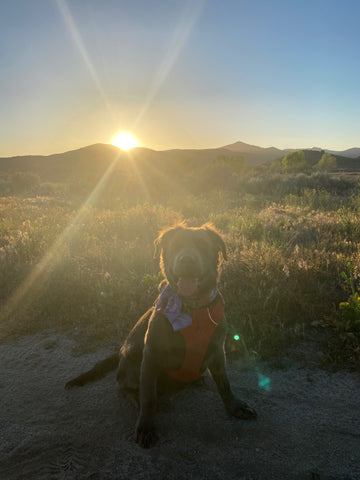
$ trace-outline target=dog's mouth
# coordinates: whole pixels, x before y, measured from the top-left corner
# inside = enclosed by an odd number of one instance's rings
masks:
[[[174,260],[168,272],[167,277],[179,296],[190,300],[203,297],[213,290],[214,286],[216,286],[216,281],[208,268],[206,268],[205,262],[201,255],[197,252],[185,250],[174,256]]]

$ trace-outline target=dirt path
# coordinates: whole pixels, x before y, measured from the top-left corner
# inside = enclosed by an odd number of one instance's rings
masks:
[[[0,345],[0,392],[1,398],[0,421],[0,476],[1,480],[40,479],[160,479],[237,479],[248,480],[267,479],[360,480],[360,374],[343,372],[332,374],[319,370],[300,369],[295,363],[285,370],[276,370],[263,363],[255,369],[242,371],[239,361],[228,366],[230,380],[237,395],[256,408],[259,416],[256,422],[239,421],[227,417],[211,379],[207,377],[204,386],[184,390],[170,398],[163,398],[160,402],[157,423],[160,439],[157,445],[149,451],[140,449],[132,439],[137,410],[132,403],[118,396],[114,372],[102,380],[84,387],[68,391],[64,389],[65,381],[108,354],[105,350],[89,355],[74,357],[71,352],[72,342],[67,338],[48,335],[22,337],[18,342]]]

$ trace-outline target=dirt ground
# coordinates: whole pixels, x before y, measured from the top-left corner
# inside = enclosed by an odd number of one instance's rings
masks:
[[[292,359],[286,362],[286,368],[276,369],[265,363],[245,368],[239,360],[228,365],[229,378],[236,394],[257,409],[259,419],[249,422],[228,418],[211,379],[206,376],[204,385],[185,389],[171,397],[160,398],[157,419],[159,442],[152,450],[143,450],[134,443],[133,432],[137,416],[136,405],[118,395],[114,372],[98,382],[68,391],[64,389],[65,382],[108,354],[106,350],[80,356],[72,355],[73,342],[67,338],[48,333],[24,338],[0,345],[0,394],[1,398],[0,421],[0,476],[1,480],[40,479],[227,479],[251,480],[266,479],[360,480],[360,377],[358,373],[338,372],[333,374]]]

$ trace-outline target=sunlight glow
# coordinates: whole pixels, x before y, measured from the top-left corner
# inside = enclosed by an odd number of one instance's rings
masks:
[[[136,147],[138,146],[138,142],[136,138],[132,134],[124,132],[121,132],[116,135],[113,139],[111,143],[115,146],[119,147],[121,149],[126,151]]]
[[[184,6],[183,13],[173,34],[173,37],[169,44],[168,49],[158,70],[152,85],[149,90],[146,100],[134,123],[135,128],[137,126],[150,108],[154,101],[158,93],[168,78],[173,68],[189,38],[197,21],[201,14],[206,0],[187,0]]]
[[[0,310],[0,325],[10,317],[16,320],[16,312],[19,307],[24,308],[28,307],[32,302],[36,302],[41,294],[41,292],[49,277],[65,256],[67,251],[69,242],[83,227],[91,210],[91,206],[96,205],[98,199],[106,188],[108,184],[108,180],[116,168],[119,158],[117,155],[111,163],[89,196],[54,243],[37,264],[33,268],[29,274],[25,279],[18,287],[6,303]]]
[[[76,24],[75,20],[71,13],[67,0],[56,0],[57,5],[67,29],[75,45],[78,50],[87,69],[105,105],[113,119],[115,119],[115,114],[113,108],[103,87],[99,76],[81,35],[80,31]]]

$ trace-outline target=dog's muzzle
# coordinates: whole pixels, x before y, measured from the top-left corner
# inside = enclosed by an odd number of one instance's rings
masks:
[[[186,249],[186,251],[181,252],[175,257],[173,270],[176,281],[177,289],[179,295],[185,297],[196,295],[201,277],[203,274],[200,257],[196,253]]]

